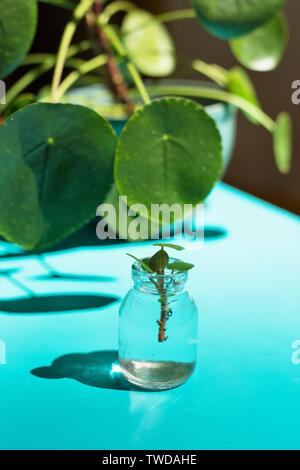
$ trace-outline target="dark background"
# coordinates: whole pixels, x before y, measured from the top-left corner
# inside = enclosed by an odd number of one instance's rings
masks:
[[[294,159],[291,173],[287,176],[282,176],[276,169],[273,158],[271,137],[263,128],[251,125],[243,117],[239,117],[238,139],[232,162],[225,178],[226,182],[290,210],[300,214],[300,167],[299,144],[297,132],[300,110],[300,106],[293,105],[291,101],[291,82],[300,78],[299,61],[300,31],[299,27],[300,11],[300,1],[288,0],[286,10],[290,28],[290,40],[287,52],[280,66],[276,71],[265,73],[250,73],[256,85],[259,97],[267,113],[274,117],[282,110],[289,111],[292,115],[294,123]],[[188,65],[189,59],[197,58],[216,63],[228,68],[236,64],[227,43],[216,39],[202,30],[195,20],[186,20],[182,22],[171,23],[170,29],[176,41],[179,57],[179,62],[176,77],[199,78],[199,74],[194,74]],[[33,48],[34,51],[56,51],[65,22],[70,14],[62,9],[40,4],[40,17],[38,31]],[[189,0],[135,0],[136,4],[156,13],[171,9],[190,8]],[[84,36],[85,32],[83,26],[78,32],[79,37]]]

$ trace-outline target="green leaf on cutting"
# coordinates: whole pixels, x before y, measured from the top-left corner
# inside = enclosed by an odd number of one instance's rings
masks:
[[[287,45],[288,39],[288,28],[286,20],[283,14],[277,14],[262,26],[256,29],[245,36],[231,41],[230,43],[231,49],[236,59],[243,65],[249,69],[262,72],[269,71],[275,69],[281,61]]]
[[[144,270],[149,273],[153,273],[153,271],[149,265],[143,260],[138,258],[131,254],[127,253],[126,253],[127,255],[139,263]]]
[[[176,244],[166,243],[156,243],[152,246],[164,247],[174,249],[178,251],[181,251],[185,249],[185,248],[181,246]]]
[[[276,163],[278,168],[281,173],[286,174],[290,171],[291,166],[292,154],[292,123],[290,115],[285,112],[283,112],[278,115],[274,132],[273,136],[274,138],[274,151]]]
[[[167,266],[169,262],[169,257],[167,253],[164,249],[161,249],[151,257],[149,264],[150,264],[150,268],[155,272],[159,274],[162,274],[164,270]]]
[[[187,271],[195,267],[193,266],[195,265],[181,261],[176,261],[172,263],[171,263],[167,266],[168,268],[169,269],[173,271]]]

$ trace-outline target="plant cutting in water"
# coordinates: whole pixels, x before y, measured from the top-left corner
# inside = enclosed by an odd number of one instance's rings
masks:
[[[176,272],[185,272],[193,268],[193,264],[188,263],[178,260],[170,262],[169,256],[165,249],[166,248],[171,248],[181,252],[184,248],[178,245],[167,243],[158,243],[153,246],[158,246],[161,248],[150,258],[139,259],[129,254],[128,255],[137,261],[148,276],[150,281],[153,283],[159,295],[160,311],[160,318],[156,321],[159,327],[158,336],[158,342],[166,342],[168,338],[166,334],[167,328],[167,322],[172,315],[173,314],[168,291],[171,284],[175,282],[172,276]],[[166,270],[169,273],[166,275]]]
[[[178,386],[186,381],[192,374],[196,367],[198,334],[198,309],[186,286],[189,271],[194,265],[169,257],[167,252],[168,248],[181,251],[182,246],[165,243],[156,243],[155,246],[159,248],[153,256],[139,259],[129,254],[136,262],[132,264],[132,272],[133,286],[124,297],[119,309],[119,362],[123,376],[132,383],[147,389],[162,390]]]
[[[282,58],[287,42],[287,26],[282,9],[286,0],[225,0],[193,0],[189,9],[169,11],[157,16],[140,9],[132,1],[79,0],[0,0],[0,79],[4,79],[20,66],[25,73],[7,90],[6,103],[0,105],[0,210],[0,236],[29,250],[42,250],[59,242],[92,220],[98,206],[104,202],[115,204],[119,196],[127,196],[129,206],[135,205],[139,214],[139,204],[149,207],[153,204],[199,204],[205,199],[222,174],[222,154],[220,134],[213,120],[198,101],[203,99],[228,103],[241,110],[250,121],[263,126],[272,136],[276,163],[282,174],[289,171],[291,160],[291,122],[288,114],[282,113],[274,120],[263,111],[250,78],[241,66],[228,70],[195,58],[190,67],[214,82],[214,86],[178,87],[161,84],[148,86],[144,78],[168,77],[174,73],[177,61],[175,46],[166,26],[173,21],[197,20],[202,27],[218,38],[227,40],[235,57],[244,66],[255,71],[268,71],[276,67]],[[39,2],[70,11],[70,18],[63,32],[57,54],[28,54],[36,32]],[[94,100],[83,99],[80,88],[101,84],[104,95],[101,106],[95,106]],[[76,29],[81,22],[85,22],[89,30],[88,39],[76,44],[74,40]],[[32,86],[39,77],[54,70],[49,85],[32,93]],[[121,116],[129,118],[125,128],[118,136],[108,119]]]

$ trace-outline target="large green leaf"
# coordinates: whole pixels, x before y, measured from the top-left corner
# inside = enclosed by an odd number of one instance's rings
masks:
[[[283,112],[278,115],[274,132],[274,150],[276,162],[278,168],[283,174],[287,174],[290,170],[292,157],[292,123],[289,113]]]
[[[167,30],[152,14],[142,10],[133,10],[127,14],[123,22],[121,30],[124,44],[132,61],[141,72],[152,77],[161,77],[169,75],[174,71],[176,64],[176,54],[172,39]]]
[[[38,243],[44,229],[43,217],[39,206],[37,185],[33,174],[22,158],[22,143],[21,136],[15,133],[10,124],[5,124],[0,127],[0,235],[9,241],[16,243],[27,249],[31,249]]]
[[[264,72],[272,70],[277,67],[282,58],[287,45],[288,37],[288,29],[284,14],[277,14],[262,26],[256,29],[245,36],[231,41],[231,49],[234,55],[239,62],[246,67],[252,70]]]
[[[222,165],[221,150],[221,141],[219,133],[214,122],[200,106],[192,101],[180,98],[164,98],[155,101],[139,110],[129,121],[122,133],[117,147],[115,163],[115,180],[119,194],[127,196],[129,205],[143,203],[149,211],[151,204],[196,204],[204,200],[219,177]]]
[[[209,32],[223,39],[229,39],[241,36],[261,25],[269,19],[283,7],[285,0],[192,0],[194,8],[201,23]]]
[[[6,149],[14,149],[14,139],[19,142],[20,147],[19,152],[34,174],[38,188],[40,205],[47,227],[40,241],[34,248],[40,249],[57,242],[87,223],[95,216],[98,205],[102,203],[113,181],[113,160],[116,142],[117,138],[110,125],[102,118],[93,111],[80,106],[63,104],[34,104],[17,112],[8,119],[4,131],[8,133],[10,139],[0,139],[0,152]]]
[[[19,66],[30,48],[35,34],[37,21],[37,4],[36,0],[0,0],[0,78],[4,78]]]

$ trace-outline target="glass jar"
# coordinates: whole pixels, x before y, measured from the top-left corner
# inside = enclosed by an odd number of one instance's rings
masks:
[[[132,275],[134,286],[125,297],[120,308],[119,329],[119,363],[123,374],[128,381],[142,388],[154,390],[163,390],[178,386],[186,381],[192,374],[195,368],[197,353],[197,325],[198,315],[196,305],[185,287],[188,276],[187,272],[173,272],[165,270],[165,275],[149,274],[142,269],[139,263],[134,263],[132,267]],[[170,262],[177,261],[172,258]]]

